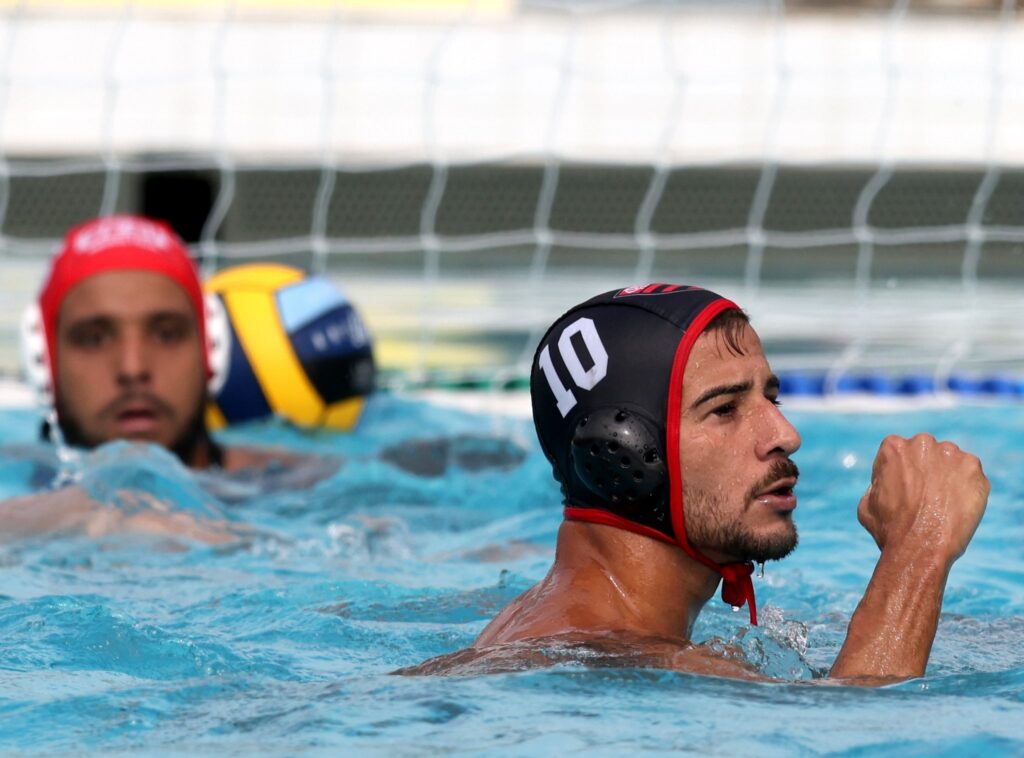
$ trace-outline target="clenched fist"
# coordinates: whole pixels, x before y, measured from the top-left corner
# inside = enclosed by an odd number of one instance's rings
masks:
[[[874,462],[871,482],[858,507],[858,519],[883,551],[889,546],[930,547],[950,565],[963,554],[985,512],[990,486],[978,458],[963,451],[952,442],[939,442],[929,434],[919,434],[909,439],[890,435],[882,441]]]

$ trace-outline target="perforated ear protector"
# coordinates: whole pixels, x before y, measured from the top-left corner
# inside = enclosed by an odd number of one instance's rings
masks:
[[[26,381],[34,393],[39,408],[52,408],[54,404],[54,396],[52,384],[52,374],[41,310],[38,303],[33,302],[24,311],[20,322],[19,337],[20,356]]]
[[[36,301],[28,305],[22,315],[19,331],[19,352],[25,378],[33,392],[39,408],[49,409],[55,405],[54,379],[40,306]],[[224,384],[227,376],[231,350],[231,338],[227,314],[219,298],[215,295],[205,295],[204,300],[206,327],[206,356],[210,374],[207,383],[208,392],[212,395],[216,394]]]
[[[621,509],[628,510],[633,506],[651,508],[651,502],[663,501],[668,480],[668,475],[656,425],[640,413],[621,407],[604,407],[596,409],[579,419],[572,434],[570,455],[576,475],[591,492]]]

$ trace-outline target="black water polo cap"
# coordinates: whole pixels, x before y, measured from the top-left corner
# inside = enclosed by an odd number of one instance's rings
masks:
[[[734,302],[703,288],[672,284],[651,284],[605,292],[570,309],[548,329],[535,354],[531,374],[531,395],[534,420],[541,446],[562,486],[566,518],[617,527],[676,545],[691,557],[724,576],[723,599],[737,607],[749,602],[752,623],[756,624],[756,609],[750,576],[754,568],[751,563],[719,564],[691,547],[686,534],[679,457],[679,430],[684,370],[695,340],[721,312],[740,309]]]

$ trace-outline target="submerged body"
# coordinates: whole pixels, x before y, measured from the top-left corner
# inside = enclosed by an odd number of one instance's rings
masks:
[[[601,638],[514,642],[490,648],[489,666],[514,675],[390,678],[386,672],[470,645],[489,619],[548,572],[558,527],[537,506],[557,497],[546,460],[534,448],[515,470],[451,470],[440,479],[416,477],[377,462],[378,452],[427,427],[450,436],[491,422],[384,394],[368,410],[373,436],[299,438],[280,425],[259,425],[250,431],[252,445],[301,445],[304,451],[348,456],[346,475],[329,479],[307,497],[287,491],[253,499],[234,512],[263,532],[234,546],[174,552],[172,540],[148,538],[34,540],[0,547],[5,594],[0,623],[5,642],[9,714],[0,737],[0,752],[80,753],[85,728],[90,752],[246,752],[257,738],[265,751],[416,754],[429,744],[456,752],[469,744],[477,753],[545,754],[568,744],[597,754],[704,753],[1012,753],[1024,750],[1024,653],[1020,648],[1024,608],[1024,554],[1019,550],[1021,490],[1015,473],[1024,405],[845,415],[837,411],[797,411],[790,416],[803,436],[798,510],[802,544],[791,558],[767,568],[760,630],[713,597],[693,628],[693,639],[711,659],[721,655],[714,640],[733,645],[764,676],[803,683],[828,671],[871,570],[876,548],[850,512],[868,481],[872,457],[885,430],[965,428],[964,447],[977,447],[993,477],[993,497],[977,535],[951,575],[938,635],[925,678],[874,691],[757,683],[667,671],[638,655],[636,644],[601,646]],[[0,441],[17,442],[28,439],[29,412],[0,412]],[[27,466],[7,462],[0,477],[8,492],[27,486]],[[532,549],[487,562],[473,548],[523,544]],[[386,534],[360,520],[370,515],[392,522]],[[503,427],[518,440],[528,430],[512,419]],[[125,713],[150,720],[125,730]],[[454,674],[479,673],[481,666],[452,666]]]
[[[646,526],[637,528],[619,519],[584,513],[591,523],[568,520],[560,528],[554,564],[546,577],[502,610],[468,650],[426,662],[401,673],[481,673],[520,654],[524,662],[548,660],[525,652],[561,639],[598,650],[610,644],[632,652],[621,661],[642,660],[653,666],[736,677],[756,675],[736,660],[690,644],[693,623],[724,577],[731,582],[729,568],[745,561],[780,560],[796,546],[794,489],[799,473],[790,458],[800,445],[800,437],[778,409],[778,380],[771,372],[756,334],[745,321],[731,331],[712,327],[695,338],[683,376],[678,425],[678,478],[670,484],[681,489],[687,541],[674,544]],[[984,512],[990,487],[977,458],[926,434],[909,439],[886,437],[876,457],[870,486],[858,506],[858,517],[882,552],[831,672],[832,679],[875,685],[924,673],[936,631],[946,580],[953,562],[962,555]],[[609,443],[616,451],[626,444],[620,435]],[[672,513],[678,526],[684,523],[681,509]],[[582,460],[593,461],[597,450],[592,447]],[[748,595],[754,620],[752,589]]]
[[[294,463],[297,457],[280,451],[260,450],[236,446],[221,448],[210,438],[204,420],[207,375],[202,333],[193,304],[186,292],[171,279],[150,271],[126,270],[101,273],[79,283],[67,293],[59,309],[56,332],[55,379],[57,412],[65,438],[73,445],[90,449],[107,442],[120,439],[157,444],[175,453],[188,467],[199,469],[215,466],[230,471]]]
[[[222,519],[211,519],[171,508],[143,492],[121,493],[129,498],[136,499],[141,507],[128,509],[93,499],[81,487],[66,487],[59,490],[9,499],[0,503],[0,542],[51,534],[69,535],[76,534],[92,537],[121,534],[155,537],[172,537],[211,544],[220,544],[237,539],[246,532],[245,528]]]
[[[44,405],[51,402],[62,437],[69,445],[90,450],[116,440],[155,444],[173,453],[187,467],[235,472],[296,465],[300,457],[285,452],[220,446],[209,435],[204,418],[211,370],[205,304],[197,273],[181,240],[165,224],[136,216],[113,216],[93,220],[69,231],[61,251],[56,255],[38,301],[26,316],[25,349],[28,373]],[[100,534],[122,531],[177,535],[205,541],[220,541],[230,537],[220,524],[202,524],[187,516],[171,518],[157,511],[126,517],[74,487],[56,492],[44,492],[0,503],[0,536],[10,538],[55,531]]]

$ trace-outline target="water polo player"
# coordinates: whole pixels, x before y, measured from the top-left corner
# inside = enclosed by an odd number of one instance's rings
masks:
[[[44,407],[50,407],[67,444],[88,449],[119,439],[157,444],[175,453],[185,465],[199,470],[212,467],[241,476],[262,491],[307,486],[337,471],[340,461],[329,458],[236,446],[222,447],[211,438],[205,418],[210,397],[233,411],[258,404],[243,393],[247,355],[232,340],[239,330],[223,307],[223,293],[205,296],[184,244],[166,224],[137,216],[120,215],[95,219],[70,230],[54,260],[37,302],[28,309],[22,325],[22,353],[27,375]],[[15,536],[58,530],[96,534],[117,531],[181,534],[212,542],[233,538],[231,532],[180,513],[120,513],[88,498],[78,487],[45,492],[0,503],[0,533]],[[305,320],[293,318],[291,323],[327,330],[333,322],[313,306],[325,299],[310,299],[308,287],[303,291]],[[354,423],[362,397],[343,403],[342,392],[325,381],[341,408],[335,413]],[[208,477],[203,485],[220,497],[238,490],[233,479]],[[366,368],[367,345],[357,355],[362,362],[361,387],[372,386],[372,356]],[[244,315],[265,321],[279,317],[277,311],[260,314],[249,308]],[[304,340],[316,340],[316,329],[295,327]],[[305,274],[293,269],[290,281],[305,279]],[[211,402],[213,420],[225,421]],[[309,359],[305,363],[323,368],[324,363]],[[329,346],[319,354],[335,356]]]
[[[203,296],[196,271],[181,241],[165,224],[135,216],[113,216],[93,220],[70,230],[54,260],[35,307],[30,309],[23,323],[23,353],[29,378],[46,403],[52,402],[61,429],[68,444],[90,448],[115,439],[149,441],[171,449],[189,466],[200,467],[221,462],[220,450],[211,442],[202,419],[209,373],[207,322]]]
[[[559,660],[560,650],[585,646],[584,662],[606,653],[621,665],[650,666],[737,677],[756,676],[743,662],[688,641],[697,616],[721,583],[723,600],[734,606],[747,606],[751,623],[757,623],[752,564],[782,558],[796,546],[797,469],[791,458],[801,439],[777,406],[778,385],[746,316],[731,301],[697,287],[655,284],[603,293],[571,309],[551,326],[536,352],[530,380],[534,419],[541,445],[563,490],[565,510],[549,575],[498,614],[469,649],[429,661],[403,673],[468,673],[515,669]],[[923,675],[935,634],[948,570],[967,546],[984,511],[990,487],[977,458],[927,435],[885,438],[875,459],[871,483],[859,506],[857,516],[882,550],[872,578],[854,615],[830,676],[870,684]]]
[[[228,457],[208,436],[204,420],[208,378],[212,377],[210,339],[204,298],[196,270],[182,242],[166,224],[141,217],[122,215],[95,219],[70,230],[52,264],[36,305],[28,310],[23,323],[23,357],[28,376],[44,405],[51,403],[64,438],[70,445],[89,448],[117,439],[152,442],[172,450],[188,466],[199,468],[215,464],[246,465],[245,455]]]
[[[141,217],[124,215],[95,219],[71,230],[55,259],[36,305],[29,309],[23,324],[23,355],[27,373],[44,405],[51,405],[67,443],[88,448],[116,439],[152,442],[172,450],[186,465],[199,469],[215,464],[228,471],[264,467],[272,461],[294,462],[294,456],[236,447],[222,448],[208,434],[207,414],[217,426],[283,411],[284,416],[296,403],[334,412],[325,419],[309,417],[309,423],[350,428],[356,422],[365,395],[372,390],[374,368],[368,337],[353,310],[326,281],[286,267],[276,267],[275,288],[289,291],[254,302],[238,285],[268,279],[258,273],[267,267],[241,267],[218,274],[213,293],[205,296],[184,244],[166,224]],[[347,329],[358,321],[359,350],[327,340],[339,322]],[[309,345],[302,363],[278,346],[282,322],[292,325],[291,344]],[[242,344],[238,333],[262,336]],[[316,348],[318,338],[331,344]],[[252,367],[259,366],[260,385]],[[331,403],[319,400],[326,393]]]

